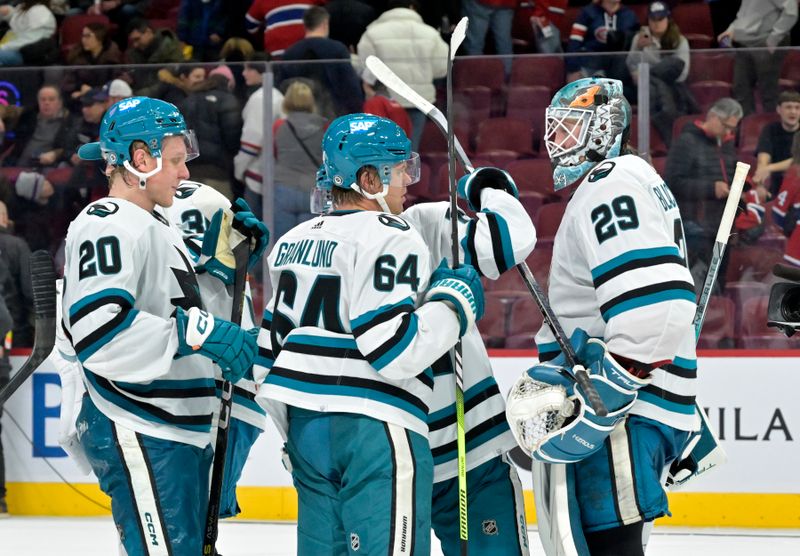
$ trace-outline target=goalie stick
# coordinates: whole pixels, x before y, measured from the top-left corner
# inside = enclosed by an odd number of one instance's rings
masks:
[[[222,492],[232,404],[233,384],[229,381],[223,379],[220,408],[211,477],[205,530],[202,553],[203,556],[210,556],[219,555],[215,547],[218,536],[218,527],[221,496]],[[247,268],[250,252],[250,239],[246,238],[233,248],[233,254],[235,262],[235,271],[233,287],[233,300],[231,316],[231,322],[241,324],[246,286]]]
[[[466,463],[466,450],[464,404],[464,382],[462,352],[462,343],[460,337],[453,349],[454,369],[456,388],[457,455],[458,477],[459,529],[460,549],[462,556],[467,556],[468,526]],[[448,109],[448,125],[447,129],[450,211],[452,258],[452,266],[454,270],[459,267],[458,213],[456,179],[455,140],[453,132],[454,109]],[[468,17],[463,17],[455,27],[451,36],[448,52],[446,89],[448,108],[453,106],[453,63],[455,55],[465,37],[468,21]]]
[[[575,352],[553,311],[546,297],[524,260],[516,266],[529,291],[533,297],[554,337],[574,374],[574,378],[586,394],[592,410],[599,416],[606,416],[608,412],[594,387],[591,383],[584,367],[578,363]],[[374,76],[397,94],[413,104],[418,109],[427,115],[437,126],[443,134],[449,135],[450,126],[441,111],[411,88],[376,56],[369,56],[366,61],[366,66]],[[474,168],[457,138],[454,137],[455,151],[466,172],[472,172]]]
[[[30,256],[29,264],[33,296],[33,304],[35,320],[34,342],[31,354],[21,367],[13,376],[9,382],[0,392],[0,408],[5,402],[49,356],[55,346],[56,324],[56,276],[51,257],[46,250],[37,250]]]
[[[671,466],[667,481],[667,487],[677,488],[699,475],[726,462],[727,457],[709,423],[707,415],[698,402],[695,406],[701,421],[700,433],[695,436],[677,460]],[[718,230],[712,256],[697,307],[693,322],[696,340],[699,339],[713,288],[718,276],[720,265],[726,249],[731,230],[750,165],[738,161]]]

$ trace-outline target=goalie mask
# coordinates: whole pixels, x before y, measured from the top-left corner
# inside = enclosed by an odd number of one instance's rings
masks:
[[[601,78],[585,78],[569,83],[556,93],[546,112],[545,146],[554,167],[554,189],[559,190],[570,185],[582,177],[595,165],[602,160],[619,156],[629,136],[631,119],[631,108],[623,93],[622,83],[617,80]]]
[[[331,123],[326,132],[322,143],[323,163],[317,175],[317,190],[324,192],[315,196],[325,196],[324,191],[330,192],[333,187],[344,189],[353,189],[369,199],[376,200],[384,211],[391,212],[384,198],[388,191],[394,169],[401,164],[409,179],[409,185],[418,182],[420,178],[420,162],[419,155],[411,150],[411,143],[402,128],[392,121],[388,119],[368,114],[351,114],[337,118]],[[365,166],[376,170],[383,187],[381,192],[371,194],[361,189],[358,182],[358,172]],[[317,202],[313,208],[322,209],[326,203]]]

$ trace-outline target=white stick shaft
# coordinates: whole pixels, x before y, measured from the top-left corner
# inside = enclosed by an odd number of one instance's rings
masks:
[[[736,215],[738,205],[749,169],[751,165],[741,162],[737,162],[733,179],[730,186],[730,190],[724,210],[716,238],[716,242],[720,243],[727,244],[733,222]]]

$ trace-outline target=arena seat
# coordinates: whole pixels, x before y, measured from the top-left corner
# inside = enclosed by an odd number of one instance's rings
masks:
[[[703,326],[697,347],[701,349],[720,349],[733,347],[735,337],[736,308],[732,300],[723,296],[711,296],[709,302]]]
[[[531,86],[513,85],[508,89],[506,109],[506,117],[532,123],[534,138],[533,142],[537,152],[546,157],[546,152],[544,148],[542,139],[545,127],[545,113],[552,96],[547,86],[537,85]]]
[[[504,151],[517,154],[514,158],[518,158],[522,155],[529,155],[533,153],[533,127],[531,123],[511,118],[491,118],[482,122],[479,126],[476,141],[476,154],[491,159],[497,151]]]
[[[474,135],[477,131],[479,124],[491,116],[492,100],[492,91],[489,87],[483,86],[472,86],[454,91],[455,116],[456,122],[468,128],[470,135]]]
[[[714,36],[714,31],[709,8],[706,2],[693,2],[691,3],[681,3],[673,8],[672,13],[672,18],[679,27],[681,32],[685,37],[687,33],[703,34],[710,36]]]
[[[718,80],[704,80],[690,83],[688,87],[700,108],[701,112],[705,113],[715,102],[721,98],[731,96],[731,83],[726,81]]]
[[[542,315],[536,303],[532,297],[524,297],[515,301],[511,309],[509,318],[508,331],[509,337],[521,334],[535,334],[541,326],[543,321]]]
[[[511,75],[509,82],[509,87],[522,86],[543,86],[548,89],[550,98],[565,83],[564,59],[560,56],[533,55],[531,56],[517,56],[513,59]],[[563,40],[567,35],[562,35]]]
[[[563,202],[544,204],[536,216],[536,223],[537,237],[542,240],[553,240],[563,217],[567,203]]]
[[[691,83],[699,81],[723,81],[732,84],[733,78],[734,55],[732,52],[716,51],[700,51],[690,53],[690,65],[689,74],[687,78],[687,83]]]
[[[546,197],[555,198],[553,187],[552,167],[549,159],[539,158],[534,159],[522,159],[511,162],[506,169],[514,179],[520,191],[529,191],[538,193]]]
[[[503,347],[504,342],[507,335],[507,318],[511,301],[496,292],[487,291],[485,295],[485,311],[483,316],[478,323],[478,328],[485,342],[487,347],[494,348]]]

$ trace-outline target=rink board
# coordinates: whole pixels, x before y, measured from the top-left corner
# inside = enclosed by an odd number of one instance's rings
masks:
[[[800,351],[782,352],[702,352],[700,360],[700,400],[719,434],[730,461],[669,496],[673,517],[660,520],[662,525],[785,528],[800,528],[800,475],[796,470],[799,459],[797,441],[800,430],[800,405],[796,400],[800,388]],[[8,402],[2,420],[9,505],[14,514],[32,515],[88,516],[109,514],[109,502],[91,477],[82,475],[57,444],[60,407],[60,383],[54,367],[47,361]],[[294,520],[297,514],[297,503],[290,476],[282,466],[279,456],[280,437],[271,425],[252,451],[240,483],[239,496],[245,519]],[[513,351],[492,352],[492,363],[502,392],[506,392],[521,371],[535,362],[533,353]],[[526,491],[526,506],[529,522],[536,522],[531,493]],[[523,485],[530,487],[530,473],[520,469]],[[11,357],[15,369],[25,357]]]

